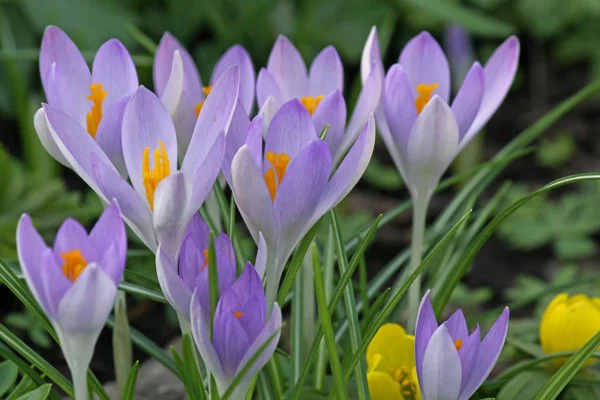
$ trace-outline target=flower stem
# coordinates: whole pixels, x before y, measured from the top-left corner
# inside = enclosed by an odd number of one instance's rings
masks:
[[[74,368],[71,370],[73,382],[75,394],[75,400],[88,400],[89,396],[87,382],[87,368]]]
[[[423,244],[425,229],[427,210],[431,196],[428,195],[423,198],[415,197],[413,207],[412,237],[411,254],[411,258],[409,274],[412,274],[420,264],[422,259]],[[422,279],[420,274],[412,284],[409,289],[408,308],[408,316],[407,327],[409,332],[414,332],[418,310],[421,298],[421,289]]]

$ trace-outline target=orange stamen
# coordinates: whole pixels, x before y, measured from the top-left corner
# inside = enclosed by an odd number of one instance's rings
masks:
[[[311,116],[313,115],[322,100],[324,96],[322,95],[311,97],[312,96],[301,97],[300,100],[302,104],[303,104]]]
[[[68,251],[61,253],[61,258],[65,261],[62,267],[63,274],[72,282],[76,281],[87,265],[87,261],[82,255],[80,249],[76,249]]]
[[[146,147],[144,151],[142,166],[142,174],[143,182],[146,192],[146,197],[152,210],[154,206],[154,197],[155,191],[160,181],[170,175],[170,162],[164,145],[162,141],[158,141],[159,147],[154,150],[154,168],[150,169],[150,148]]]
[[[272,201],[274,201],[278,187],[281,183],[285,175],[286,170],[291,158],[285,153],[280,154],[271,152],[267,152],[265,158],[273,167],[267,170],[264,175],[265,182],[269,191]]]
[[[202,90],[205,96],[205,99],[195,105],[195,113],[197,118],[198,118],[202,109],[202,108],[207,96],[209,95],[212,90],[212,86],[205,86],[207,87],[203,87]]]
[[[463,345],[463,341],[460,339],[456,339],[455,344],[455,348],[456,346],[457,351],[461,349]]]
[[[417,110],[417,113],[420,114],[431,98],[433,92],[440,84],[429,84],[431,85],[423,84],[419,84],[416,89],[418,93],[418,97],[415,101],[415,105]]]
[[[87,115],[87,129],[89,134],[95,139],[99,125],[103,115],[102,112],[102,106],[103,102],[107,95],[107,92],[103,88],[102,84],[98,83],[93,83],[90,86],[91,95],[87,96],[86,98],[92,101],[93,104],[91,110]]]
[[[240,319],[243,315],[243,313],[238,311],[236,311],[235,313],[234,311],[234,316],[238,319]]]
[[[200,271],[202,271],[208,266],[209,262],[209,253],[208,249],[207,249],[203,251],[204,255],[204,264],[200,267]]]

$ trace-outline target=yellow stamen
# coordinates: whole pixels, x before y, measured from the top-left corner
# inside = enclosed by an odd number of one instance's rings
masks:
[[[87,115],[87,129],[90,135],[95,139],[96,137],[98,127],[102,118],[102,106],[103,102],[107,95],[107,92],[103,88],[102,84],[98,83],[93,83],[90,86],[91,95],[87,96],[86,98],[92,101],[93,104],[91,110]]]
[[[456,349],[457,351],[461,349],[463,345],[463,341],[460,339],[456,339],[455,344]]]
[[[243,313],[238,311],[236,311],[235,313],[234,311],[234,316],[238,319],[240,319],[243,315]]]
[[[160,181],[170,175],[170,162],[164,145],[162,141],[158,141],[159,147],[154,150],[154,168],[150,170],[150,147],[145,147],[142,164],[142,174],[143,182],[146,192],[146,197],[152,210],[154,206],[154,197],[155,191]]]
[[[265,157],[268,162],[272,164],[273,167],[268,169],[264,174],[264,178],[272,200],[274,202],[278,186],[281,184],[281,183],[285,175],[286,170],[289,163],[292,159],[285,153],[279,153],[267,152]]]
[[[313,115],[322,100],[324,96],[322,95],[311,97],[312,96],[301,97],[300,100],[302,104],[303,104],[308,111],[311,116]]]
[[[433,91],[440,85],[435,83],[429,85],[420,83],[416,89],[418,93],[418,97],[415,101],[415,105],[417,110],[417,113],[420,114],[431,98]]]
[[[76,249],[60,253],[64,261],[62,268],[63,273],[71,282],[75,282],[83,271],[87,265],[87,261],[82,255],[80,249]]]
[[[203,87],[202,90],[205,96],[205,99],[195,105],[195,111],[196,117],[199,117],[201,111],[206,98],[210,93],[212,90],[212,86],[205,86],[207,87]]]
[[[202,266],[200,267],[200,271],[202,271],[208,266],[209,262],[209,253],[208,249],[207,249],[203,251],[204,255],[204,262]]]

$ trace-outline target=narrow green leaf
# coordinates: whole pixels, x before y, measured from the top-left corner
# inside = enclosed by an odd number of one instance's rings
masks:
[[[267,364],[267,369],[268,373],[271,383],[271,387],[272,391],[277,398],[282,398],[285,390],[284,383],[284,378],[282,370],[278,360],[276,357],[272,357]]]
[[[17,400],[44,400],[49,396],[52,386],[51,384],[45,384],[30,392],[19,397]]]
[[[129,323],[127,315],[127,311],[125,293],[118,291],[115,306],[115,314],[112,340],[113,338],[113,354],[115,373],[117,384],[120,390],[124,391],[127,375],[131,368],[132,360],[132,346],[130,336]]]
[[[139,44],[145,49],[147,50],[150,55],[154,56],[157,48],[157,44],[148,36],[135,25],[133,23],[129,23],[125,25],[125,29],[136,41]]]
[[[199,361],[196,355],[196,351],[191,334],[187,333],[183,335],[182,344],[182,358],[184,370],[187,377],[186,381],[190,387],[186,388],[188,394],[188,398],[192,400],[206,400],[206,394],[201,372],[199,368]]]
[[[291,331],[291,343],[292,365],[292,382],[296,382],[300,375],[303,364],[305,360],[303,337],[304,330],[303,323],[304,295],[303,285],[304,281],[304,272],[302,266],[297,273],[294,282],[294,294],[291,301],[292,312]]]
[[[30,383],[31,383],[37,387],[45,383],[41,376],[27,363],[20,357],[8,348],[4,346],[4,344],[0,342],[0,357],[11,361],[16,364],[18,368],[24,376],[28,378]],[[15,389],[8,398],[7,400],[12,397],[13,399],[19,395]]]
[[[210,336],[211,342],[213,339],[213,325],[214,317],[220,294],[219,293],[219,281],[217,267],[217,257],[215,249],[214,238],[213,234],[211,232],[209,242],[209,272],[209,283],[210,305]]]
[[[321,140],[325,140],[326,136],[330,126],[330,124],[326,124],[322,130],[319,136],[319,137]]]
[[[122,400],[134,400],[135,387],[137,379],[139,368],[139,361],[136,361],[129,373],[122,392]]]

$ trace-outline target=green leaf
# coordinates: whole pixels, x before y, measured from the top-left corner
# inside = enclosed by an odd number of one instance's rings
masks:
[[[49,396],[52,386],[51,384],[44,384],[38,388],[22,396],[21,396],[16,400],[44,400]]]
[[[526,371],[516,376],[507,383],[500,391],[497,396],[497,400],[512,400],[516,399],[523,400],[533,400],[540,389],[542,389],[551,377],[551,371],[539,370],[534,370]]]
[[[0,364],[0,396],[2,396],[9,391],[16,381],[18,377],[18,366],[11,361],[5,361]]]
[[[131,336],[129,328],[129,323],[127,315],[127,311],[125,293],[118,291],[115,305],[115,313],[113,331],[113,354],[115,373],[118,386],[121,391],[124,390],[129,370],[130,372],[132,361],[132,351]]]
[[[199,368],[199,361],[196,355],[196,351],[191,334],[189,333],[185,333],[182,339],[182,356],[179,360],[181,364],[179,370],[186,390],[187,396],[190,400],[205,400],[207,398],[201,372]]]
[[[129,373],[122,392],[122,400],[134,400],[135,387],[137,379],[139,368],[139,361],[136,361]]]

